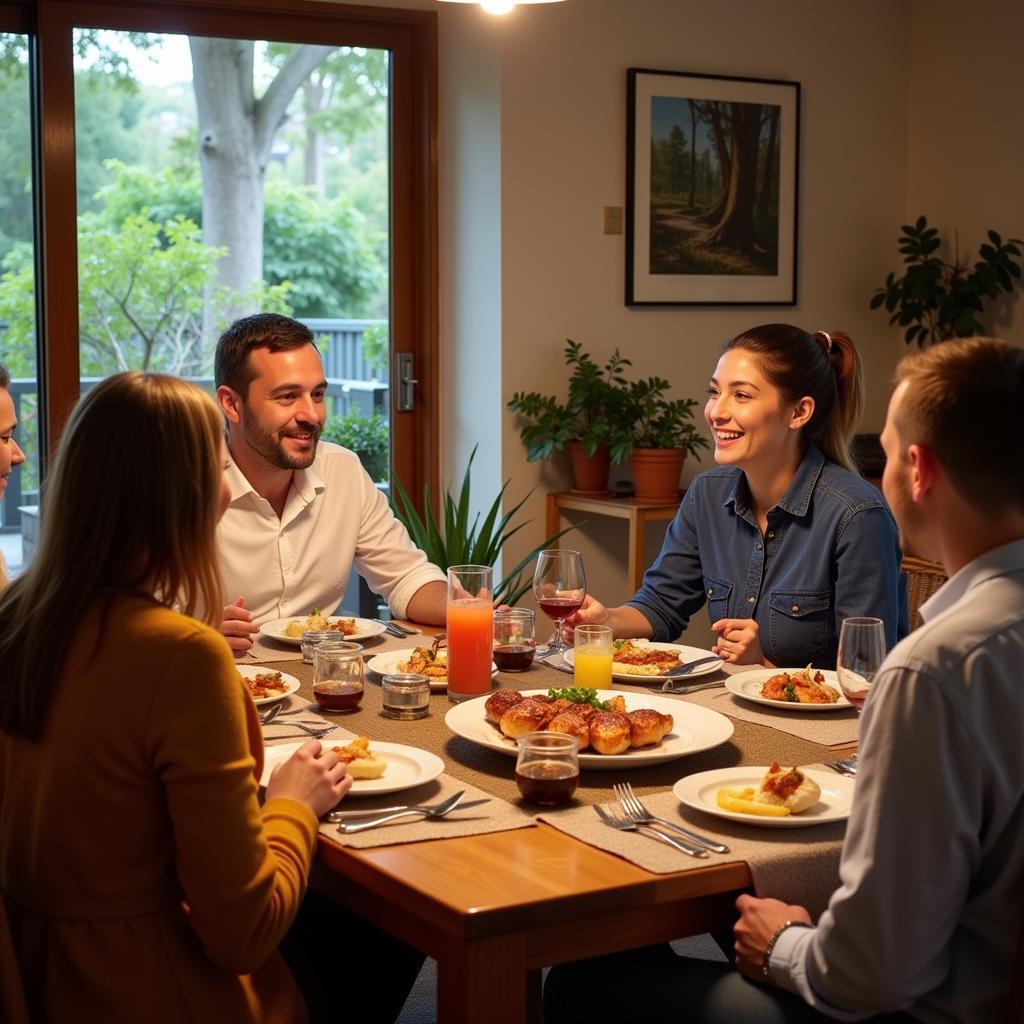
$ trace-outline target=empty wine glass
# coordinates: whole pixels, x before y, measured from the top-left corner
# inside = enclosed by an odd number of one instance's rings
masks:
[[[580,608],[586,596],[586,583],[581,552],[565,549],[550,549],[540,552],[535,569],[533,588],[538,607],[555,623],[554,633],[548,643],[545,653],[551,654],[563,652],[569,649],[562,632],[562,622]]]
[[[885,629],[881,619],[868,617],[851,617],[842,622],[837,655],[837,675],[843,692],[856,709],[861,713],[874,678],[886,655]]]

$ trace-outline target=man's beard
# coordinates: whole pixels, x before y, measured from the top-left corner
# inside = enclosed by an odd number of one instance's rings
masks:
[[[309,451],[295,456],[288,455],[278,435],[267,431],[251,418],[247,418],[243,426],[243,435],[246,445],[272,465],[278,468],[290,470],[298,470],[308,468],[314,460],[321,431],[320,427],[310,424],[308,430],[312,436],[312,445]]]

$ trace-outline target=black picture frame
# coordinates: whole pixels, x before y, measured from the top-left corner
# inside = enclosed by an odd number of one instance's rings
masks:
[[[634,307],[678,305],[794,305],[797,300],[797,254],[800,87],[799,82],[630,68],[627,73],[626,305]]]

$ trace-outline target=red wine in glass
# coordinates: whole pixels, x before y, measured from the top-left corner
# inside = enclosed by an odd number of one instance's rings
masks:
[[[555,630],[546,650],[547,654],[562,652],[568,649],[562,633],[562,622],[582,606],[586,595],[586,583],[581,554],[577,551],[565,549],[550,549],[540,552],[535,570],[533,586],[535,598],[539,607],[555,624]]]

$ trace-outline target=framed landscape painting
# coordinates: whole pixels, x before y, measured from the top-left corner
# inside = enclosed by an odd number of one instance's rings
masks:
[[[729,304],[792,305],[796,302],[798,144],[800,83],[635,69],[628,69],[626,305]]]

